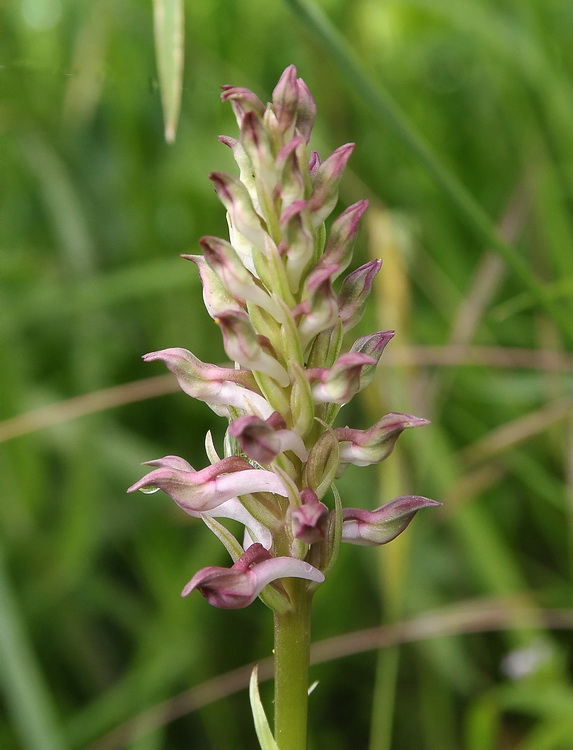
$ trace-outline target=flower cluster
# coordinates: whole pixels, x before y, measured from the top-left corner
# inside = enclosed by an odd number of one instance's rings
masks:
[[[227,212],[230,241],[207,235],[199,241],[204,255],[187,255],[199,271],[206,308],[221,330],[225,352],[236,367],[221,367],[204,363],[182,347],[147,353],[145,361],[161,360],[173,372],[185,393],[208,404],[217,414],[229,420],[222,458],[217,454],[209,433],[205,444],[210,465],[197,471],[183,459],[172,455],[147,463],[155,468],[128,490],[164,491],[188,514],[201,518],[225,545],[234,562],[231,568],[208,567],[196,573],[182,591],[185,596],[197,588],[214,607],[237,608],[248,606],[258,595],[277,612],[288,611],[291,602],[281,579],[292,577],[307,580],[309,588],[320,584],[334,561],[341,541],[362,545],[384,545],[404,530],[419,509],[439,504],[422,496],[401,496],[375,510],[342,507],[333,482],[350,463],[361,467],[387,459],[402,431],[428,422],[408,414],[390,413],[366,430],[332,426],[341,407],[372,381],[377,363],[394,332],[382,331],[359,338],[344,352],[343,336],[359,322],[382,261],[374,259],[345,276],[337,286],[335,282],[351,264],[354,241],[368,201],[354,203],[333,220],[327,237],[325,222],[337,204],[340,181],[354,144],[343,145],[323,161],[307,148],[316,113],[314,99],[292,65],[284,71],[267,107],[248,89],[224,85],[222,99],[231,103],[240,131],[239,138],[219,137],[232,151],[240,173],[238,178],[216,171],[209,176]],[[233,518],[246,527],[241,544],[218,519]]]

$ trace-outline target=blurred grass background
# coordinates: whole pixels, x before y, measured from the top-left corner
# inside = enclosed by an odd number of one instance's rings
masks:
[[[373,256],[384,258],[374,303],[355,334],[397,328],[374,383],[343,420],[365,428],[386,411],[407,411],[433,420],[430,427],[404,435],[393,457],[379,468],[349,470],[338,484],[346,504],[372,507],[412,491],[444,501],[443,510],[420,514],[406,535],[379,551],[345,546],[335,572],[315,598],[314,641],[348,635],[318,646],[313,678],[321,681],[311,697],[311,750],[573,749],[571,658],[572,413],[571,367],[573,148],[573,7],[565,0],[315,0],[375,91],[396,101],[408,126],[421,133],[441,170],[465,187],[540,286],[532,292],[494,250],[387,118],[374,108],[291,2],[209,0],[185,5],[185,69],[178,140],[166,146],[153,41],[152,4],[139,1],[22,0],[2,5],[1,43],[0,365],[0,625],[1,685],[0,748],[40,750],[91,748],[249,750],[256,744],[241,667],[271,656],[271,616],[261,603],[235,613],[211,609],[199,595],[181,601],[179,590],[200,566],[225,563],[226,554],[201,525],[158,496],[125,496],[125,488],[143,474],[139,462],[167,454],[180,454],[199,467],[206,463],[202,439],[209,428],[220,441],[224,428],[207,407],[183,396],[159,367],[141,364],[141,353],[181,345],[208,362],[224,360],[220,337],[203,309],[197,274],[177,254],[196,251],[201,234],[226,235],[224,213],[206,177],[210,171],[236,169],[216,135],[237,132],[230,108],[219,103],[219,84],[250,86],[265,102],[284,67],[294,62],[316,98],[319,112],[313,145],[324,156],[348,140],[358,143],[341,190],[341,207],[366,196],[372,201],[356,250],[356,266]],[[539,287],[554,306],[554,316],[539,304]]]

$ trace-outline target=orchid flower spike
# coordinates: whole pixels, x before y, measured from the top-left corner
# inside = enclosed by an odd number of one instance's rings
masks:
[[[403,430],[428,423],[426,419],[390,412],[366,430],[334,425],[339,409],[372,382],[383,351],[395,334],[384,330],[359,337],[349,349],[344,347],[344,334],[359,324],[383,261],[353,262],[353,254],[368,201],[361,200],[334,215],[345,168],[355,148],[350,142],[321,157],[309,145],[317,109],[307,86],[291,64],[282,74],[267,105],[248,88],[223,85],[221,99],[231,106],[237,122],[237,137],[220,136],[219,140],[230,149],[237,166],[237,175],[214,171],[209,178],[227,214],[228,239],[205,234],[199,241],[200,254],[182,256],[197,266],[203,290],[203,300],[222,337],[221,360],[232,360],[226,367],[203,362],[185,348],[170,347],[144,355],[145,362],[162,362],[175,376],[182,391],[205,404],[227,421],[221,456],[210,437],[205,444],[210,464],[196,471],[185,459],[170,455],[147,463],[152,469],[128,489],[149,493],[162,490],[191,517],[201,519],[226,547],[235,563],[229,568],[211,566],[196,572],[183,591],[184,597],[197,588],[213,606],[232,609],[249,605],[258,595],[279,615],[294,590],[312,593],[336,559],[341,541],[364,545],[385,544],[405,529],[419,509],[439,504],[419,496],[403,496],[375,510],[345,508],[333,483],[348,465],[365,466],[387,459]],[[223,523],[229,518],[243,526],[237,538]],[[306,585],[278,582],[289,577],[306,580]]]

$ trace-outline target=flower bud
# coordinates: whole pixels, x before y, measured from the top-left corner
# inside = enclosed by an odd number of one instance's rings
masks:
[[[276,118],[277,126],[279,131],[283,136],[286,132],[292,137],[296,122],[297,110],[299,91],[296,67],[290,64],[283,72],[272,94],[272,105]]]
[[[304,201],[305,195],[305,180],[303,172],[303,160],[306,152],[302,136],[296,136],[283,147],[279,152],[276,159],[276,167],[279,173],[279,183],[276,189],[276,197],[280,197],[282,213],[295,201]]]
[[[318,439],[311,450],[303,474],[303,485],[314,491],[320,500],[325,495],[335,478],[338,470],[339,462],[339,443],[333,430],[327,429]]]
[[[280,310],[267,292],[258,285],[253,276],[244,266],[232,245],[224,240],[216,237],[204,236],[199,241],[204,253],[206,262],[219,278],[223,284],[224,288],[236,299],[243,299],[253,303],[265,309],[276,318],[281,318]]]
[[[382,260],[372,260],[354,271],[344,279],[338,298],[338,305],[345,332],[357,325],[363,316],[366,304],[371,291],[374,279],[382,264]]]
[[[405,530],[419,509],[426,507],[433,507],[441,505],[441,503],[420,496],[401,496],[373,511],[369,511],[356,508],[343,508],[342,541],[363,546],[375,546],[388,543]]]
[[[308,166],[310,175],[313,179],[315,177],[319,167],[320,167],[321,161],[319,154],[313,150],[310,156]]]
[[[301,309],[305,313],[298,328],[303,348],[319,333],[332,327],[336,322],[339,315],[339,310],[337,300],[332,289],[331,279],[338,269],[337,265],[332,265],[314,269],[308,276],[306,284],[306,299],[301,305]]]
[[[268,375],[277,381],[282,387],[286,387],[290,382],[288,374],[282,365],[272,356],[263,349],[246,313],[228,311],[220,315],[217,319],[222,331],[225,351],[229,357],[247,369],[259,371]]]
[[[246,113],[250,112],[254,112],[260,116],[263,116],[265,108],[261,101],[253,92],[246,88],[229,85],[223,85],[221,88],[223,92],[220,97],[223,102],[230,101],[234,113],[239,127],[241,128],[243,119]]]
[[[367,365],[363,368],[360,374],[360,383],[359,390],[365,389],[374,379],[377,364],[387,344],[395,335],[395,331],[383,331],[361,337],[355,341],[351,348],[351,352],[355,352],[365,354],[371,357],[375,360],[373,364]]]
[[[280,219],[280,225],[283,237],[278,249],[281,254],[286,255],[286,270],[291,288],[294,292],[298,292],[302,274],[312,261],[314,252],[314,242],[313,231],[307,204],[304,200],[292,202],[283,213]]]
[[[354,148],[354,144],[350,143],[340,147],[329,156],[325,161],[321,163],[314,177],[312,194],[309,199],[309,203],[312,214],[314,227],[318,227],[330,214],[336,205],[338,198],[339,185],[348,160]]]
[[[256,212],[250,195],[247,189],[239,179],[221,172],[211,172],[210,178],[214,185],[216,193],[227,210],[234,227],[239,232],[260,251],[264,251],[265,243],[265,232],[261,223],[261,218]]]
[[[294,362],[290,362],[290,370],[292,381],[290,404],[293,422],[293,430],[305,438],[311,430],[314,424],[314,403],[310,384],[304,370]]]
[[[268,133],[260,116],[251,111],[245,114],[241,128],[241,144],[252,165],[252,171],[255,176],[255,184],[258,190],[258,195],[262,196],[265,191],[268,195],[272,194],[277,182],[277,170]]]
[[[328,242],[323,256],[320,261],[321,266],[335,264],[339,267],[335,278],[346,269],[352,260],[353,246],[358,230],[361,218],[368,206],[368,200],[362,200],[350,206],[338,216],[331,226]]]
[[[251,161],[245,150],[239,140],[226,136],[219,136],[218,140],[231,149],[233,156],[239,168],[240,181],[244,184],[254,204],[258,199],[254,175]]]
[[[399,413],[389,413],[367,430],[360,430],[347,428],[336,428],[334,431],[340,443],[340,464],[346,464],[350,463],[359,466],[365,466],[381,462],[390,455],[398,438],[403,431],[408,428],[429,424],[428,420],[410,415]]]
[[[203,256],[195,255],[182,255],[181,257],[194,263],[198,269],[203,291],[203,300],[208,313],[211,318],[215,319],[219,313],[229,309],[234,309],[238,310],[242,309],[238,302],[223,285],[219,277],[208,265]]]
[[[365,368],[375,367],[377,361],[368,355],[356,352],[349,352],[339,356],[331,369],[315,368],[307,371],[307,376],[320,381],[311,388],[316,401],[322,402],[335,403],[343,405],[349,401],[362,387],[361,375]]]
[[[297,130],[301,135],[308,144],[313,127],[317,110],[314,100],[305,82],[300,77],[297,81],[298,93],[297,116],[296,125]]]
[[[308,487],[300,491],[300,496],[302,504],[292,512],[292,518],[293,536],[308,544],[313,544],[323,539],[325,535],[326,526],[328,518],[328,509],[326,505],[318,500],[316,493]]]

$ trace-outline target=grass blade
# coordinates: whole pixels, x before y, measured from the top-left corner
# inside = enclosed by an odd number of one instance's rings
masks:
[[[180,109],[183,72],[184,48],[184,12],[182,0],[154,0],[154,29],[156,53],[165,125],[165,138],[168,143],[173,143],[175,139]]]

